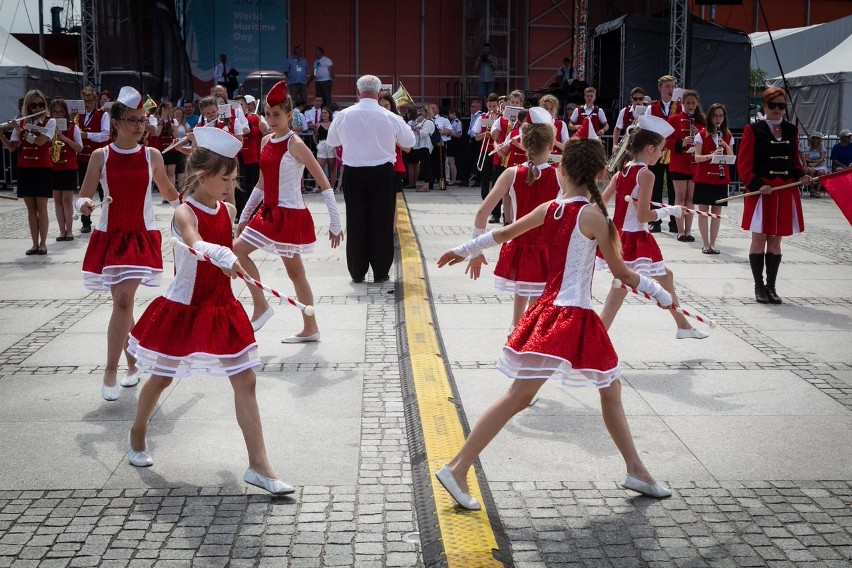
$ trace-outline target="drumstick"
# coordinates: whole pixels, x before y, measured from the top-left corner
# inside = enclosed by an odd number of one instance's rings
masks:
[[[175,148],[184,144],[190,140],[189,135],[188,135],[181,138],[160,152],[163,154]],[[210,127],[214,125],[219,121],[218,117],[208,124],[201,127]]]
[[[711,328],[715,328],[718,324],[711,319],[696,313],[692,313],[680,307],[672,305],[667,308],[665,308],[696,320],[707,325]],[[656,300],[648,294],[640,291],[625,284],[620,279],[615,278],[612,283],[612,288],[621,288],[637,295],[656,302]],[[658,302],[658,306],[662,307]]]
[[[106,196],[103,202],[97,203],[94,204],[94,208],[100,207],[106,204],[112,203],[113,199],[111,196]],[[72,217],[73,220],[78,220],[81,214],[75,213]]]
[[[733,200],[761,194],[761,191],[757,191],[749,192],[742,194],[732,196],[718,200],[714,203],[718,204]],[[770,188],[769,194],[777,190],[789,188],[804,185],[800,180],[779,186]],[[811,183],[827,176],[833,176],[833,174],[838,172],[823,174],[820,176],[811,177]]]
[[[698,210],[688,208],[681,206],[684,210],[698,215],[707,217],[720,219],[724,216],[720,214],[714,214],[709,212],[705,212]],[[627,202],[631,201],[638,202],[638,199],[633,197],[629,195],[625,195],[623,199]],[[659,207],[667,207],[664,204],[652,201],[650,204]]]
[[[290,297],[280,293],[247,275],[236,273],[237,276],[246,282],[269,293],[283,301],[285,300],[292,305],[298,308],[308,316],[313,316],[315,311],[313,306],[303,304]],[[175,237],[173,237],[168,240],[173,245],[179,245],[186,249],[198,259],[219,266],[207,255],[187,245]]]

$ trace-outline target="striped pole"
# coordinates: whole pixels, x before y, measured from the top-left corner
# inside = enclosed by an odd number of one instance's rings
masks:
[[[715,214],[708,212],[704,212],[699,210],[683,207],[684,210],[697,215],[720,219],[724,216],[720,214]],[[625,195],[623,199],[627,202],[631,201],[638,202],[638,199],[634,198],[629,195]],[[649,203],[654,206],[661,207],[667,207],[667,205],[653,201]]]
[[[680,307],[673,305],[663,309],[668,309],[705,324],[712,328],[716,328],[718,324],[715,321],[700,314],[690,312]],[[620,279],[617,278],[612,281],[612,288],[621,288],[641,297],[643,297],[656,303],[656,300],[648,294],[638,290],[623,283]],[[663,307],[658,302],[658,306]]]

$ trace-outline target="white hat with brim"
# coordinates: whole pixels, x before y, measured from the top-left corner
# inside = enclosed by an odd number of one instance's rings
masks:
[[[640,116],[636,121],[639,128],[645,130],[649,130],[657,133],[666,138],[674,132],[674,128],[664,119],[651,115],[645,114],[647,115]]]
[[[198,128],[193,131],[195,139],[196,146],[229,158],[235,158],[242,148],[242,142],[229,133],[222,129],[216,128]]]
[[[143,103],[142,96],[135,88],[128,86],[121,87],[121,89],[117,98],[117,101],[132,109],[139,109],[143,108]]]
[[[530,118],[533,124],[553,124],[554,120],[552,114],[546,109],[542,107],[533,107],[529,109]]]

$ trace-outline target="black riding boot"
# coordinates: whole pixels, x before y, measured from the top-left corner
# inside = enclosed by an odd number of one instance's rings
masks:
[[[770,302],[763,279],[764,257],[764,253],[754,253],[749,255],[749,260],[755,284],[755,296],[757,303],[766,304]]]
[[[766,293],[771,304],[782,304],[782,299],[776,294],[776,279],[780,265],[782,256],[781,254],[766,253],[765,257],[766,271],[767,276],[766,281]]]

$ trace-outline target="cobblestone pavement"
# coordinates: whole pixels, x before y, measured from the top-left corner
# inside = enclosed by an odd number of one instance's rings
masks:
[[[337,373],[360,374],[357,461],[351,483],[302,483],[293,498],[270,498],[236,483],[198,485],[174,484],[76,489],[13,485],[0,478],[0,567],[237,567],[418,566],[441,559],[423,559],[409,534],[418,530],[412,486],[402,395],[394,285],[369,284],[357,294],[318,284],[314,303],[323,310],[358,309],[358,329],[367,329],[360,354],[343,357],[265,357],[259,376],[323,378]],[[510,543],[515,566],[780,566],[846,567],[852,565],[852,450],[847,436],[845,444],[829,449],[851,466],[839,479],[732,479],[715,473],[697,449],[693,458],[705,464],[710,474],[666,478],[676,494],[663,502],[635,496],[605,475],[576,480],[567,467],[562,480],[547,479],[533,464],[510,480],[503,474],[499,455],[485,458],[484,467],[501,525]],[[786,296],[784,309],[804,314],[801,325],[785,311],[772,312],[781,323],[770,325],[749,313],[759,306],[736,281],[746,269],[741,251],[710,258],[676,250],[664,234],[660,239],[674,272],[695,270],[677,282],[682,301],[718,321],[721,331],[749,343],[748,357],[731,353],[709,358],[694,350],[684,357],[667,359],[652,352],[626,355],[621,365],[630,373],[689,371],[717,380],[732,372],[789,374],[811,393],[841,408],[826,415],[842,435],[852,431],[852,361],[847,350],[821,350],[799,340],[813,334],[852,330],[852,247],[848,228],[828,200],[804,203],[808,232],[792,240],[782,270],[816,271],[829,282],[815,294],[799,284]],[[62,339],[77,322],[104,305],[105,295],[83,293],[58,298],[34,285],[30,294],[19,293],[20,272],[35,275],[37,260],[18,258],[28,242],[21,205],[1,202],[0,213],[0,279],[0,323],[23,330],[0,332],[0,399],[15,394],[3,390],[8,378],[51,377],[62,381],[102,375],[103,359],[72,362],[38,360],[38,354]],[[467,237],[479,191],[463,189],[409,197],[414,224],[428,265],[433,263],[437,252]],[[491,394],[471,386],[469,374],[495,369],[495,361],[475,349],[506,333],[502,327],[448,346],[448,365],[462,388],[464,407],[471,422],[479,412],[473,393],[490,400]],[[443,274],[430,277],[436,309],[511,310],[512,298]],[[309,270],[346,280],[343,254],[323,248],[306,260]],[[745,238],[737,226],[739,208],[729,206],[719,241],[731,249],[742,249]],[[73,274],[82,254],[56,253],[50,235],[47,272]],[[709,293],[699,276],[703,270],[722,270],[734,282],[732,290]],[[324,232],[321,201],[308,195],[319,235]],[[42,323],[27,327],[17,321],[23,314],[52,314]],[[283,269],[264,260],[261,271],[283,282]],[[642,300],[630,296],[623,311],[644,310]],[[840,323],[827,327],[812,327],[827,315],[835,315]],[[453,322],[444,316],[438,320],[446,341]],[[40,451],[49,457],[52,438],[40,439]],[[802,444],[794,427],[785,431],[792,444]],[[157,210],[158,224],[166,227],[167,210]],[[1,460],[15,459],[18,469],[29,465],[5,452]],[[823,342],[838,344],[836,336],[824,335]],[[15,422],[0,414],[0,427]],[[599,304],[606,293],[596,288],[595,298]],[[137,312],[150,300],[138,297]],[[324,331],[324,343],[335,338]]]

